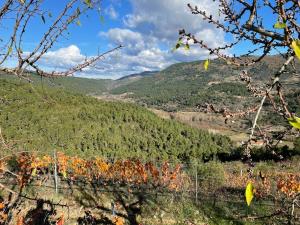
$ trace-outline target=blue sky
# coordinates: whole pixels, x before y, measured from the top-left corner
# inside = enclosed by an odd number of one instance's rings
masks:
[[[172,52],[171,50],[175,44],[178,38],[178,30],[184,28],[201,39],[205,40],[208,45],[214,47],[224,45],[229,39],[224,33],[203,21],[198,17],[191,14],[186,6],[187,3],[197,5],[217,17],[218,17],[217,4],[210,0],[103,0],[100,11],[100,14],[95,10],[80,18],[81,27],[75,24],[70,27],[69,34],[59,40],[59,42],[45,56],[40,63],[44,68],[61,70],[66,69],[81,61],[87,56],[94,56],[98,51],[103,52],[120,44],[124,45],[123,49],[113,53],[97,64],[97,68],[89,68],[76,76],[95,78],[110,78],[115,79],[129,74],[152,70],[160,70],[165,68],[171,64],[184,61],[191,61],[201,59],[205,59],[209,56],[207,52],[197,47],[192,47],[190,51],[186,51],[182,49]],[[37,17],[30,23],[30,31],[26,33],[24,40],[23,51],[28,53],[34,48],[50,23],[51,19],[46,17],[46,24],[44,24],[41,18]],[[43,7],[45,10],[50,11],[54,16],[62,9],[60,3],[68,2],[65,0],[45,0]],[[241,53],[250,46],[246,43],[227,53]],[[269,24],[273,24],[274,18],[270,15],[267,19]]]

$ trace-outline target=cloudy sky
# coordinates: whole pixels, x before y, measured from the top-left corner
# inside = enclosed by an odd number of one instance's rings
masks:
[[[104,0],[101,10],[104,20],[99,18],[99,13],[93,12],[80,19],[82,26],[72,26],[70,30],[70,34],[51,49],[41,61],[40,64],[45,68],[62,70],[82,61],[87,56],[91,56],[96,55],[98,51],[103,52],[120,44],[124,46],[122,50],[112,53],[99,63],[96,68],[89,68],[76,76],[81,76],[93,78],[110,78],[115,79],[125,75],[146,71],[160,70],[165,68],[169,65],[177,62],[190,61],[208,58],[207,52],[197,47],[193,47],[188,51],[181,49],[174,52],[171,51],[175,45],[178,38],[178,30],[183,28],[204,40],[211,46],[218,46],[223,45],[226,41],[225,35],[221,32],[210,25],[202,21],[200,17],[191,14],[186,5],[189,3],[196,5],[218,17],[217,8],[217,4],[210,0]],[[25,36],[24,50],[29,52],[37,42],[36,36],[40,33],[41,26],[45,26],[39,18],[31,27],[31,31]],[[46,8],[55,12],[57,9],[55,1],[65,1],[63,0],[48,0],[45,4]]]

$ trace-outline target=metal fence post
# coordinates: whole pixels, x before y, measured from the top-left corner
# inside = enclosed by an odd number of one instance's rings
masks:
[[[57,166],[57,159],[56,150],[54,150],[54,176],[55,188],[55,192],[57,195],[58,191],[58,181]]]
[[[196,194],[195,192],[196,202],[197,205],[198,201],[198,173],[197,162],[196,165],[196,175],[195,179],[196,177],[195,182],[195,190]]]

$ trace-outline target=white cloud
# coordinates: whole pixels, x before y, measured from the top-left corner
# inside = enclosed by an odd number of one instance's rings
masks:
[[[41,59],[39,62],[42,66],[55,68],[56,69],[64,69],[72,67],[77,64],[82,62],[86,57],[80,53],[80,49],[75,45],[69,45],[71,46],[65,48],[61,48],[55,51],[50,51],[45,54]]]
[[[115,20],[116,19],[117,19],[119,15],[118,14],[115,9],[111,4],[109,7],[108,7],[103,11],[105,11],[105,15],[106,13],[110,18]]]
[[[189,32],[194,33],[207,29],[213,30],[213,26],[209,25],[207,22],[203,22],[200,16],[192,15],[187,6],[188,3],[198,6],[214,16],[218,16],[218,3],[211,0],[150,0],[131,0],[133,7],[133,12],[124,18],[124,22],[127,27],[134,29],[144,34],[154,36],[163,41],[169,42],[169,43],[174,41],[178,35],[178,30],[184,28]],[[204,34],[203,39],[207,38]]]
[[[151,37],[144,36],[142,33],[136,32],[129,29],[126,29],[115,28],[111,29],[107,32],[100,32],[100,36],[106,37],[109,41],[116,45],[123,45],[126,50],[127,54],[135,55],[139,53],[139,52],[152,47],[155,46],[156,42],[155,38]]]
[[[112,78],[116,78],[133,73],[152,70],[161,70],[171,64],[178,62],[204,59],[208,57],[208,52],[196,46],[192,46],[188,52],[181,48],[172,53],[171,51],[178,38],[178,30],[184,28],[188,32],[195,34],[199,39],[203,40],[211,47],[221,46],[225,44],[224,33],[219,31],[196,15],[192,15],[187,7],[187,3],[190,3],[208,11],[211,15],[218,16],[218,4],[210,0],[130,0],[133,9],[132,13],[128,14],[123,17],[123,27],[109,29],[108,31],[99,33],[100,38],[106,38],[112,47],[121,44],[125,47],[120,51],[113,53],[97,64],[97,69],[93,68],[89,68],[77,75],[91,77]],[[73,65],[85,59],[77,46],[73,45],[71,46],[47,53],[43,60],[44,64],[60,66]],[[106,14],[111,14],[112,18],[119,15],[114,15],[114,9],[112,5],[106,9]]]
[[[219,31],[211,25],[205,22],[198,16],[192,15],[187,6],[187,4],[197,5],[214,16],[218,16],[218,4],[209,0],[146,0],[130,0],[133,8],[133,13],[124,16],[123,20],[125,28],[117,28],[111,29],[106,32],[101,32],[100,36],[105,37],[112,43],[117,44],[121,44],[125,46],[121,53],[120,60],[117,66],[127,71],[140,72],[144,70],[160,70],[173,63],[184,61],[189,61],[203,59],[208,57],[208,51],[192,45],[189,51],[185,51],[184,49],[180,49],[174,52],[170,51],[175,44],[178,38],[178,30],[184,28],[189,32],[193,33],[198,38],[205,41],[211,48],[225,44],[224,33]],[[122,70],[118,70],[117,74],[122,74]]]

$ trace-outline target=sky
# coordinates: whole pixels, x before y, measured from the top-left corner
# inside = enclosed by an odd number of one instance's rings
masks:
[[[208,52],[198,47],[193,47],[188,51],[181,49],[174,51],[171,50],[176,44],[178,37],[178,30],[183,28],[187,31],[195,34],[198,38],[204,40],[210,47],[222,46],[228,41],[228,37],[224,33],[213,26],[205,22],[198,16],[192,15],[187,6],[187,2],[198,6],[218,18],[217,4],[211,0],[103,0],[100,10],[101,15],[94,10],[80,19],[81,26],[75,25],[70,26],[69,34],[64,36],[39,62],[42,67],[50,70],[54,69],[59,70],[67,69],[80,62],[87,57],[95,56],[99,52],[104,52],[121,44],[125,46],[120,50],[112,53],[99,62],[95,68],[88,68],[83,71],[75,76],[94,78],[116,79],[126,75],[146,71],[154,71],[161,70],[174,63],[205,59],[209,57]],[[44,24],[40,18],[36,18],[30,25],[30,32],[26,32],[24,39],[23,52],[29,52],[35,47],[38,42],[39,38],[43,33],[48,21]],[[45,0],[44,8],[49,11],[54,15],[60,11],[59,3],[63,3],[67,0]],[[238,53],[240,49],[236,49],[234,53]]]

